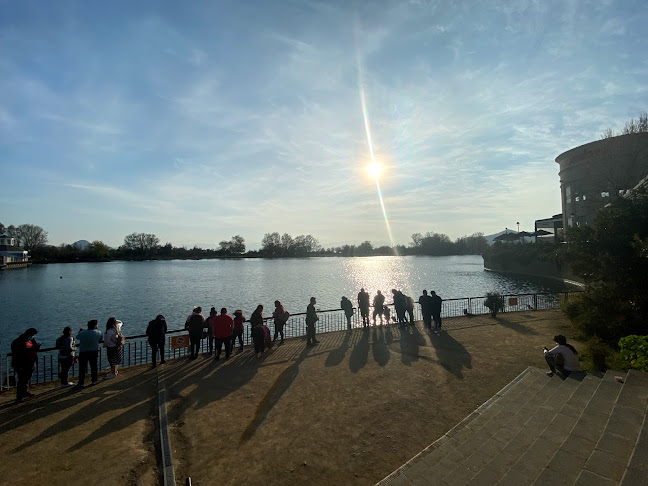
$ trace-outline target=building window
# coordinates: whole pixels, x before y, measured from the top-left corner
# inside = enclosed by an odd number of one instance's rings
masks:
[[[575,202],[579,202],[580,201],[580,197],[578,196],[575,197]]]
[[[583,195],[581,196],[583,201],[587,200],[586,199],[586,195]]]
[[[606,198],[610,195],[608,191],[603,191],[605,192],[601,192],[601,196],[602,198]]]

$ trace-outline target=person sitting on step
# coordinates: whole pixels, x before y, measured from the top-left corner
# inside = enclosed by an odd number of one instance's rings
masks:
[[[580,371],[580,367],[578,353],[572,345],[568,344],[564,335],[554,335],[554,342],[558,345],[550,350],[546,347],[544,347],[544,357],[551,371],[545,373],[549,376],[553,376],[557,372],[566,377],[573,371]]]

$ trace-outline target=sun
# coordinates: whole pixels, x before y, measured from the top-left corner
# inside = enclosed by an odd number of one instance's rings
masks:
[[[378,179],[382,171],[382,166],[376,162],[372,162],[368,167],[367,165],[367,171],[370,176],[376,179]]]

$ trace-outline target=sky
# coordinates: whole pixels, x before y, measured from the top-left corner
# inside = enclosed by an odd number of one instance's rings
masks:
[[[509,228],[533,231],[534,220],[561,213],[557,156],[568,149],[599,139],[606,127],[619,132],[626,121],[648,110],[648,4],[645,0],[393,1],[89,1],[0,1],[0,222],[6,225],[37,224],[48,232],[51,245],[96,239],[117,247],[130,232],[155,233],[162,243],[209,248],[240,233],[249,249],[258,248],[265,233],[312,234],[325,247],[371,241],[374,245],[411,243],[412,233],[439,232],[454,238],[478,232],[489,234]],[[372,158],[384,168],[377,182],[365,171]]]

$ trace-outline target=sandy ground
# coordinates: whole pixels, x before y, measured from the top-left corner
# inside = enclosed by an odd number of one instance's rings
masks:
[[[570,337],[570,325],[558,310],[501,314],[496,320],[486,317],[446,319],[447,333],[429,333],[419,324],[404,331],[392,326],[320,335],[320,345],[306,349],[304,339],[289,340],[257,359],[250,350],[218,363],[206,355],[196,360],[178,359],[158,367],[167,389],[169,415],[177,484],[182,485],[191,476],[193,485],[222,484],[273,485],[277,484],[368,485],[377,482],[426,447],[498,391],[529,365],[544,367],[541,346],[552,344],[552,336],[559,332]],[[0,393],[0,473],[3,484],[160,484],[157,421],[156,373],[145,366],[122,370],[118,378],[78,392],[53,388],[52,384],[34,387],[39,396],[19,405],[12,405],[10,393]]]
[[[544,366],[541,347],[552,345],[552,336],[560,331],[569,336],[569,325],[558,310],[501,315],[496,320],[486,317],[446,320],[450,332],[437,334],[423,330],[421,325],[401,331],[396,326],[321,335],[318,347],[306,348],[303,340],[296,340],[274,349],[258,360],[249,354],[216,363],[207,357],[168,368],[165,379],[171,400],[169,409],[178,482],[190,476],[194,485],[214,484],[287,484],[368,485],[377,482],[423,449],[493,395],[530,365]]]

